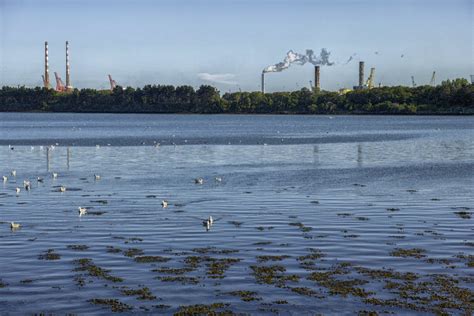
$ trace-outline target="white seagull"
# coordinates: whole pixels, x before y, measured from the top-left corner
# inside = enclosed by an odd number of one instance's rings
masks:
[[[27,191],[31,189],[31,184],[29,180],[24,180],[23,183],[25,190],[27,190]]]
[[[14,178],[16,175],[16,170],[12,170],[11,173],[11,174]]]
[[[3,178],[3,182],[7,182],[8,181],[8,177],[4,175]]]
[[[87,214],[87,208],[85,207],[78,207],[79,212],[79,216],[81,216]]]
[[[66,187],[65,186],[61,186],[59,189],[60,192],[65,192],[66,191]]]
[[[20,192],[22,190],[18,187],[16,187],[16,194],[18,195]]]
[[[58,177],[58,173],[53,172],[52,174],[52,178],[56,179]]]
[[[94,174],[94,179],[96,180],[100,180],[101,178],[101,176],[97,174]]]
[[[11,229],[16,229],[20,228],[21,225],[18,223],[11,222],[10,225]]]
[[[209,231],[211,227],[210,221],[208,220],[207,220],[203,222],[203,226],[204,226],[206,227],[206,231]]]
[[[169,201],[163,200],[162,199],[161,206],[164,208],[168,207],[168,202]]]
[[[200,177],[195,179],[195,184],[199,184],[202,185],[204,181],[203,178]]]

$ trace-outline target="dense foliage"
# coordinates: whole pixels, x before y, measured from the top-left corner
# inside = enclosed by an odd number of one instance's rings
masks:
[[[148,85],[142,88],[129,88],[116,87],[113,91],[85,89],[63,93],[44,88],[4,87],[0,90],[0,111],[36,111],[59,112],[107,112],[192,113],[277,113],[320,114],[340,114],[344,113],[367,114],[474,114],[474,85],[462,78],[451,81],[444,81],[440,86],[421,86],[414,88],[401,86],[387,87],[351,91],[345,94],[326,91],[311,91],[305,88],[292,92],[279,92],[262,94],[261,92],[245,92],[225,93],[222,97],[215,87],[204,85],[197,90],[189,86]]]

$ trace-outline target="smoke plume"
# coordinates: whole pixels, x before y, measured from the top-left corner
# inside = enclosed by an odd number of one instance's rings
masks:
[[[266,67],[263,71],[264,73],[271,72],[280,72],[290,67],[292,64],[303,65],[307,63],[310,63],[314,65],[322,65],[331,66],[335,63],[329,61],[330,53],[323,47],[319,55],[315,55],[313,50],[309,49],[305,51],[307,52],[304,54],[297,53],[291,50],[287,54],[283,61],[271,66]]]
[[[203,80],[215,83],[225,84],[232,85],[237,84],[237,81],[233,80],[235,78],[235,74],[228,74],[230,73],[224,74],[217,74],[203,73],[199,73],[198,76],[201,80]]]

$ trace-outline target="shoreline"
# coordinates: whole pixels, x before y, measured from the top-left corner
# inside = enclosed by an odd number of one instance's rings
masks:
[[[0,111],[0,114],[7,113],[14,113],[43,114],[52,113],[57,114],[61,113],[68,114],[142,114],[165,115],[210,115],[214,116],[219,115],[234,115],[249,116],[253,115],[258,116],[405,116],[403,117],[410,116],[474,116],[474,109],[473,112],[463,113],[442,112],[440,113],[435,112],[425,113],[375,113],[377,112],[369,113],[361,113],[357,112],[343,113],[237,113],[233,112],[217,113],[206,113],[184,112],[126,112],[108,111],[104,112],[92,111]]]

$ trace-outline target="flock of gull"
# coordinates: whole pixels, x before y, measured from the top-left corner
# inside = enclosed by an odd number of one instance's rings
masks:
[[[202,224],[206,228],[206,232],[210,230],[215,221],[211,215],[207,219],[203,220]],[[31,182],[28,180],[23,180],[23,186],[24,190],[29,191],[31,190]],[[88,207],[78,207],[79,216],[83,216],[87,214]],[[11,230],[16,230],[21,227],[21,223],[10,222],[10,226]],[[201,177],[197,177],[199,178],[194,179],[194,183],[198,185],[202,185],[204,183],[204,179]],[[166,200],[161,200],[161,208],[167,208],[170,203]],[[62,193],[66,192],[66,187],[62,185],[58,188],[58,192]],[[58,173],[52,171],[51,176],[54,180],[58,178]],[[93,179],[97,181],[101,179],[101,175],[95,174]],[[45,179],[41,177],[37,177],[37,183],[43,183]],[[15,179],[17,174],[16,170],[12,170],[10,174]],[[21,191],[21,187],[16,187],[15,189],[17,197]],[[8,182],[8,176],[2,175],[3,183]],[[222,177],[215,177],[215,182],[222,182]]]

